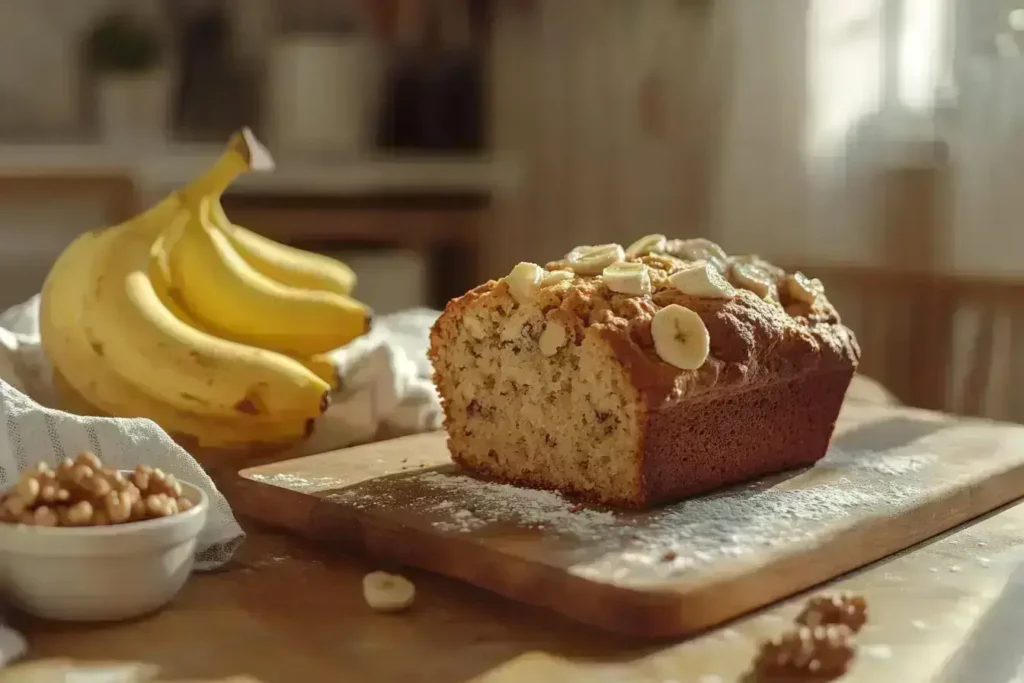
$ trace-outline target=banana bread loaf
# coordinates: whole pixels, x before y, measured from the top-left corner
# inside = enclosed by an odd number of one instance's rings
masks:
[[[590,501],[623,507],[646,508],[770,473],[812,464],[825,454],[846,391],[861,354],[853,333],[842,325],[820,282],[798,273],[789,274],[754,256],[730,257],[708,239],[672,240],[649,234],[626,249],[616,244],[576,248],[562,259],[544,266],[520,262],[507,277],[481,285],[449,303],[432,329],[430,352],[453,460],[470,471],[505,482],[575,493]]]

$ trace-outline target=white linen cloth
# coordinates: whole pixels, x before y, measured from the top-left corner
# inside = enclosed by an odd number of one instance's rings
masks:
[[[51,382],[51,367],[41,347],[38,329],[39,296],[0,314],[0,490],[14,483],[20,471],[42,459],[54,464],[83,450],[91,450],[112,466],[129,470],[143,462],[203,488],[211,500],[210,516],[197,546],[197,570],[215,569],[226,563],[245,537],[224,497],[196,461],[153,422],[143,419],[80,417],[46,406],[57,406]],[[360,442],[437,429],[441,426],[441,407],[431,379],[431,367],[426,354],[429,343],[429,328],[440,313],[427,309],[415,309],[377,318],[370,333],[330,354],[339,371],[340,385],[327,412],[319,419],[313,437],[287,454],[292,456],[329,450]],[[0,624],[0,668],[20,655],[25,647],[21,636]]]

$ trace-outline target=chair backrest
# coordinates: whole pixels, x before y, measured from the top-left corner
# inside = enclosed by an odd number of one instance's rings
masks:
[[[1024,352],[1024,318],[1024,280],[1017,281],[882,268],[841,265],[804,265],[797,268],[823,281],[828,295],[848,325],[856,332],[862,348],[861,372],[876,379],[907,404],[931,409],[1024,422]]]

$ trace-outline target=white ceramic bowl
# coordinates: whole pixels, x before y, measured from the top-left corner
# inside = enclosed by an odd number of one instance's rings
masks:
[[[0,593],[10,604],[39,617],[67,621],[111,621],[132,618],[152,612],[169,603],[181,589],[192,571],[197,538],[207,519],[208,501],[204,491],[182,481],[183,495],[194,504],[188,511],[165,518],[98,527],[41,527],[0,523]]]

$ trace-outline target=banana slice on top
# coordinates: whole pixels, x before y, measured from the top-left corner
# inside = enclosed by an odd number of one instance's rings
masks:
[[[611,243],[602,245],[590,246],[579,246],[569,252],[561,262],[563,264],[576,273],[582,275],[598,275],[608,266],[621,261],[625,259],[625,253],[620,244]]]
[[[817,300],[818,296],[824,293],[824,287],[820,280],[809,278],[799,271],[785,277],[784,283],[789,297],[797,301],[813,306]]]
[[[705,260],[698,260],[686,265],[669,276],[669,282],[683,294],[696,297],[722,299],[732,299],[736,293],[735,289],[721,274],[719,270]]]
[[[602,272],[602,277],[608,287],[614,292],[635,296],[645,296],[650,294],[652,290],[650,274],[647,266],[643,263],[622,261],[605,267]]]
[[[555,270],[546,273],[540,283],[540,287],[546,287],[554,285],[564,281],[574,279],[575,273],[571,271],[563,270]]]
[[[731,267],[733,279],[743,288],[748,290],[754,293],[761,298],[768,298],[774,289],[775,285],[770,275],[760,267],[756,265],[748,263],[733,263]]]
[[[699,315],[692,310],[676,304],[671,304],[656,312],[651,322],[651,331],[656,353],[663,361],[683,370],[694,370],[700,368],[708,358],[710,341],[708,330]]]
[[[627,247],[624,254],[628,258],[634,258],[646,255],[655,252],[664,252],[666,247],[667,239],[665,235],[659,234],[650,234],[640,238]]]
[[[517,303],[524,304],[531,300],[536,293],[545,274],[545,270],[535,263],[525,262],[519,262],[505,278],[511,295]]]
[[[723,271],[729,258],[726,252],[717,244],[705,238],[693,238],[684,240],[672,240],[666,246],[667,252],[679,258],[692,261],[703,260],[708,262]]]

